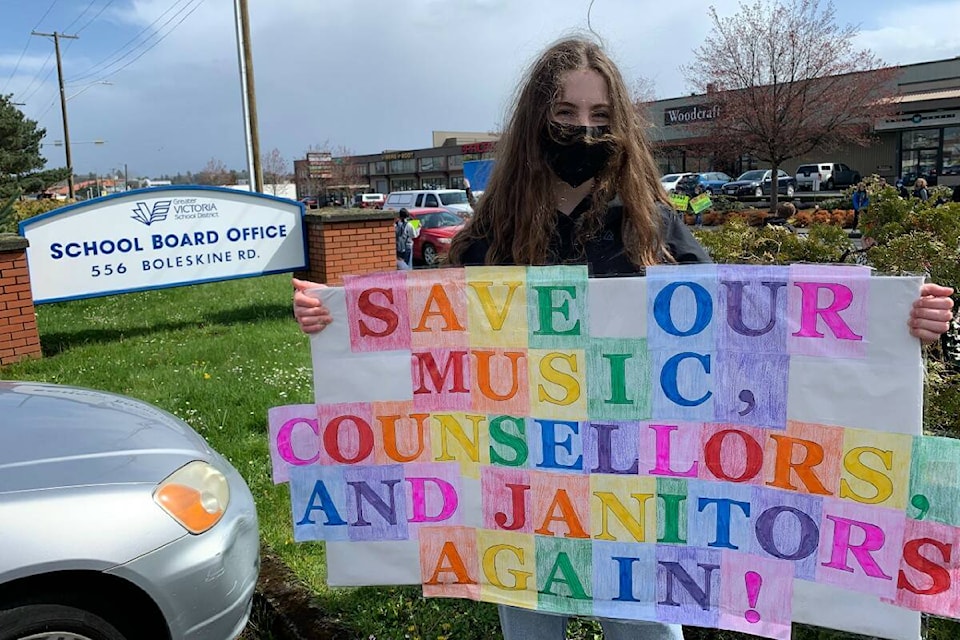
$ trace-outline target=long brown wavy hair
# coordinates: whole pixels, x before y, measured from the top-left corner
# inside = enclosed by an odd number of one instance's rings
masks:
[[[519,91],[512,117],[497,146],[496,162],[488,183],[471,219],[452,242],[448,258],[449,264],[462,264],[464,253],[477,240],[490,242],[485,264],[541,265],[549,263],[550,242],[556,227],[557,198],[554,186],[557,179],[549,167],[541,149],[541,139],[548,127],[554,103],[561,98],[563,77],[567,72],[585,69],[596,71],[606,80],[610,95],[610,138],[616,149],[605,169],[597,176],[591,207],[580,220],[576,243],[580,250],[601,229],[608,202],[617,196],[623,205],[622,237],[627,255],[637,268],[672,260],[664,246],[658,205],[667,203],[640,116],[632,102],[620,72],[598,44],[577,36],[558,42],[545,51],[529,70],[526,81]]]

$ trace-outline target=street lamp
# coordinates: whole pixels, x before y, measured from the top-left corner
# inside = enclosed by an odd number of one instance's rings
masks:
[[[72,141],[69,143],[70,145],[83,144],[88,144],[101,145],[106,144],[107,141],[97,139],[99,140],[85,141]],[[66,146],[63,140],[55,140],[51,143],[41,143],[40,146],[53,146],[57,147]]]

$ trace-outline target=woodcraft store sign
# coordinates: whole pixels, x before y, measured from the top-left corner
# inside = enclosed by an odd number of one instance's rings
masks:
[[[589,278],[582,267],[473,267],[345,278],[345,287],[318,290],[335,322],[312,339],[315,404],[275,407],[268,416],[274,482],[290,484],[294,540],[325,540],[330,585],[421,584],[425,596],[475,599],[549,612],[682,623],[787,639],[792,620],[898,640],[919,639],[919,611],[950,617],[960,616],[960,440],[921,435],[922,366],[918,341],[907,333],[907,319],[922,279],[873,276],[865,267],[789,266],[681,265],[648,268],[647,277]]]
[[[664,110],[664,126],[681,125],[713,120],[719,116],[720,110],[720,105],[690,105],[667,109]]]
[[[20,222],[20,234],[30,242],[27,253],[35,304],[293,271],[306,267],[302,204],[285,199],[224,188],[185,186],[131,191],[66,207]]]

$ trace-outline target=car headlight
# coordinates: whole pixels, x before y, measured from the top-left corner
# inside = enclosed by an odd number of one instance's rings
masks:
[[[229,501],[229,487],[226,477],[217,469],[204,461],[193,461],[178,469],[159,484],[153,493],[154,501],[181,525],[193,534],[200,534],[210,529],[221,519],[227,508]]]
[[[439,238],[438,241],[441,244],[449,244],[453,241],[452,240],[451,238]]]

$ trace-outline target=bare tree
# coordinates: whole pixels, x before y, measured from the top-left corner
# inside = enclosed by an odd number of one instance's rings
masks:
[[[819,0],[756,0],[751,4],[741,4],[739,14],[721,19],[714,7],[709,8],[713,29],[695,53],[695,62],[682,70],[688,82],[715,106],[716,118],[688,125],[702,135],[713,139],[715,148],[733,148],[770,164],[772,170],[771,209],[776,211],[778,196],[777,171],[783,162],[817,149],[828,150],[844,144],[868,145],[872,137],[871,128],[876,120],[895,112],[896,68],[886,67],[868,50],[857,50],[853,44],[859,29],[850,25],[838,26],[832,2],[821,8]]]
[[[263,174],[275,197],[277,194],[279,184],[286,181],[289,176],[289,170],[287,162],[278,148],[274,148],[270,153],[264,156],[261,160]]]
[[[230,173],[223,162],[215,158],[211,158],[200,172],[195,174],[196,184],[217,186],[226,184],[229,179]]]
[[[332,152],[333,158],[331,184],[339,187],[344,193],[347,198],[351,198],[354,194],[354,190],[360,183],[362,177],[359,166],[354,163],[353,154],[352,150],[344,146],[340,145]]]
[[[638,114],[641,116],[645,124],[649,125],[651,121],[650,105],[657,100],[656,90],[654,81],[646,77],[637,77],[630,88],[631,97]]]

